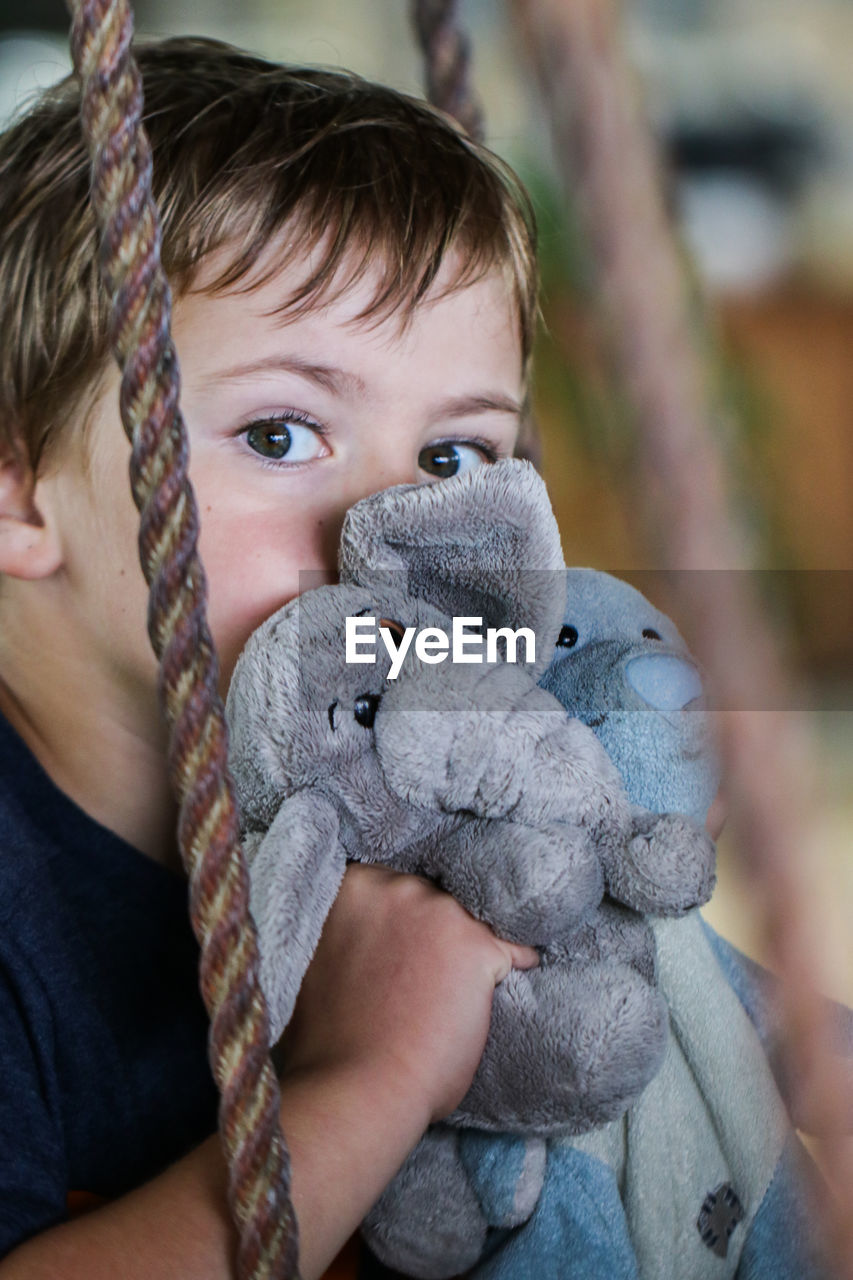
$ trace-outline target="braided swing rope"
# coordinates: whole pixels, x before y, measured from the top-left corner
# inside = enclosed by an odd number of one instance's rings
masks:
[[[469,37],[459,24],[457,13],[457,0],[412,0],[411,17],[416,38],[424,58],[426,97],[431,104],[456,119],[473,139],[482,142],[484,135],[484,119],[482,105],[474,90],[470,74],[471,50]]]
[[[753,593],[747,558],[727,500],[724,464],[708,423],[708,394],[683,272],[665,213],[651,133],[639,116],[632,79],[620,45],[613,0],[514,0],[511,8],[541,86],[566,187],[578,201],[597,270],[597,286],[608,328],[616,370],[633,406],[637,433],[637,491],[666,569],[690,570],[672,575],[684,616],[696,622],[695,646],[722,706],[722,746],[729,776],[743,783],[740,850],[783,994],[781,1009],[787,1062],[804,1108],[816,1119],[825,1170],[838,1198],[822,1205],[839,1279],[853,1280],[853,1166],[844,1138],[851,1112],[850,1092],[830,1051],[826,1014],[817,996],[820,927],[813,915],[804,859],[810,836],[810,798],[804,779],[808,764],[803,731],[790,711],[778,716],[769,709],[793,706],[775,640]]]
[[[236,803],[227,765],[227,738],[222,705],[217,692],[218,662],[206,618],[206,580],[197,552],[198,514],[189,477],[187,435],[178,404],[179,371],[170,333],[171,292],[160,261],[160,224],[151,193],[151,149],[142,125],[142,80],[130,51],[133,23],[128,0],[72,0],[71,51],[81,86],[81,120],[92,161],[91,197],[100,231],[100,268],[111,307],[111,344],[122,374],[119,410],[132,447],[130,467],[132,494],[140,513],[139,557],[150,588],[148,627],[152,646],[160,661],[159,690],[170,732],[169,769],[180,806],[178,839],[190,886],[190,916],[201,948],[200,984],[211,1021],[209,1049],[212,1070],[221,1093],[219,1123],[229,1169],[229,1205],[240,1235],[237,1264],[240,1277],[297,1277],[297,1226],[290,1198],[290,1159],[279,1125],[279,1089],[268,1055],[269,1033],[265,1001],[259,985],[257,942],[249,911],[247,877],[240,847]]]
[[[475,142],[485,142],[485,119],[481,101],[474,88],[471,73],[471,41],[459,21],[457,0],[411,0],[410,16],[415,38],[424,60],[425,95],[430,104],[455,119]],[[542,450],[539,429],[535,417],[529,411],[525,416],[513,456],[531,461],[537,468],[541,468]]]

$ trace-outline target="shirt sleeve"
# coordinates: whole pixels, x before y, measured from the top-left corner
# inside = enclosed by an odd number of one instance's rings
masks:
[[[25,959],[15,952],[8,940],[0,936],[0,1259],[18,1244],[64,1218],[67,1183],[67,1168],[59,1112],[53,1021],[44,991]]]

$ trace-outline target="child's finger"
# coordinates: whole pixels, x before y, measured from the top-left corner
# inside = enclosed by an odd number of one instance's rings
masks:
[[[512,967],[525,970],[540,966],[540,957],[538,952],[535,948],[518,944],[513,944],[512,949]]]
[[[539,954],[534,948],[520,944],[514,944],[501,940],[499,959],[494,971],[495,986],[501,982],[513,968],[524,970],[528,970],[538,966],[540,962]]]

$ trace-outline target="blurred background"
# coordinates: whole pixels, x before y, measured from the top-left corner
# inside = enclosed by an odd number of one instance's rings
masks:
[[[817,831],[805,852],[825,919],[831,993],[853,1001],[853,500],[853,3],[837,0],[625,0],[626,39],[664,160],[667,198],[706,325],[713,373],[714,421],[730,463],[734,493],[752,537],[763,590],[785,626],[816,741]],[[650,595],[656,588],[644,572],[653,567],[632,516],[632,443],[619,395],[600,357],[590,302],[594,283],[570,205],[555,179],[543,114],[523,70],[502,6],[491,0],[466,0],[461,8],[474,40],[476,80],[486,105],[489,144],[519,169],[534,195],[542,237],[544,325],[536,360],[535,404],[542,437],[542,465],[561,525],[567,560],[630,576]],[[409,30],[405,0],[136,0],[137,28],[142,34],[197,33],[225,38],[266,56],[284,60],[345,66],[409,92],[420,93],[420,63]],[[63,0],[0,0],[0,123],[35,91],[69,69]],[[706,914],[721,930],[751,953],[761,955],[746,893],[724,833],[719,890]]]

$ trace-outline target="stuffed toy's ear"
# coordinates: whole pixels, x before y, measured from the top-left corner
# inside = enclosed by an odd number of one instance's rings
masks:
[[[535,671],[545,670],[561,625],[565,597],[564,566],[559,533],[543,481],[529,463],[509,458],[437,483],[393,487],[361,501],[348,512],[343,528],[340,555],[340,580],[364,586],[388,586],[398,573],[406,576],[398,585],[452,616],[480,616],[485,627],[531,627],[537,636]]]

